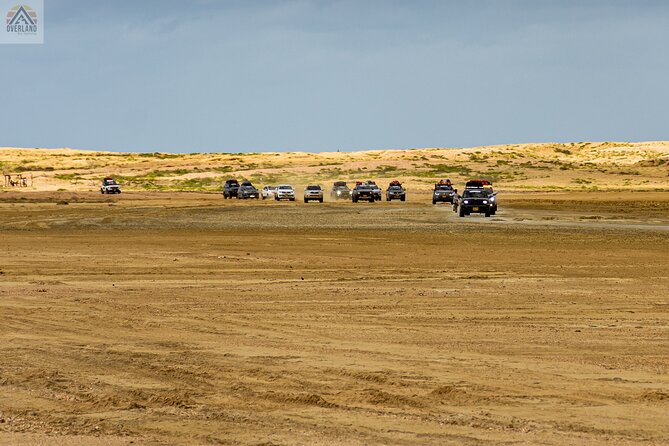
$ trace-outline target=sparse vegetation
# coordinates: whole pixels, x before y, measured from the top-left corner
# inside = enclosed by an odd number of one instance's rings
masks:
[[[472,177],[486,177],[509,188],[521,189],[524,185],[541,191],[547,178],[557,186],[578,189],[597,187],[601,189],[644,187],[659,190],[668,188],[666,167],[669,163],[669,143],[597,143],[575,142],[566,144],[521,144],[471,149],[415,149],[404,151],[322,154],[296,153],[197,153],[183,154],[161,153],[116,153],[73,151],[52,151],[45,149],[16,150],[16,154],[2,157],[0,166],[6,174],[33,176],[38,189],[43,182],[59,182],[70,189],[90,190],[91,184],[108,175],[114,176],[127,189],[170,190],[201,190],[217,189],[220,179],[248,177],[257,184],[283,182],[295,183],[313,181],[325,182],[337,179],[379,179],[398,178],[421,189],[428,189],[435,179],[449,178],[458,183]]]
[[[54,175],[54,178],[61,180],[68,181],[76,180],[80,180],[84,179],[77,173],[72,173],[68,174],[58,174]]]

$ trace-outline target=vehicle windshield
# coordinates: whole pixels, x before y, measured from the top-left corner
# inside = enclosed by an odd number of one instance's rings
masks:
[[[239,183],[235,181],[233,182],[228,182],[227,185],[230,186],[239,186]]]
[[[453,190],[452,186],[443,184],[445,185],[437,185],[435,188],[435,190],[440,190],[449,191]]]
[[[487,198],[488,196],[488,192],[484,190],[476,189],[472,189],[468,190],[465,190],[464,195],[463,193],[463,198]]]
[[[388,189],[395,190],[399,190],[403,189],[399,186],[393,185],[395,186],[390,186],[390,188]]]
[[[244,185],[240,187],[242,190],[255,190],[255,188],[251,185]]]
[[[367,185],[358,185],[354,188],[357,190],[372,190],[371,186]]]
[[[321,189],[321,187],[316,185],[317,186],[307,186],[306,190],[313,190],[320,191]]]
[[[278,190],[287,190],[292,191],[292,186],[286,185],[282,185],[277,187]]]
[[[334,183],[334,187],[347,187],[347,186],[346,182],[340,181],[338,181]]]
[[[104,185],[116,185],[118,184],[114,181],[116,180],[104,180]]]

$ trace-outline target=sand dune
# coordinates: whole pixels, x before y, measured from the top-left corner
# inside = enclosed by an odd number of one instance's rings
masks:
[[[436,178],[449,178],[459,184],[472,177],[483,177],[491,180],[505,190],[634,190],[669,190],[669,142],[614,143],[583,143],[562,144],[528,144],[465,148],[436,148],[335,153],[243,153],[235,154],[213,153],[201,154],[129,153],[98,152],[66,149],[0,149],[0,162],[4,173],[30,176],[33,190],[95,191],[99,186],[100,177],[113,175],[129,190],[220,190],[222,183],[229,177],[246,178],[258,185],[286,182],[301,186],[314,182],[326,184],[339,179],[353,181],[373,178],[385,183],[397,178],[415,190],[427,190]]]

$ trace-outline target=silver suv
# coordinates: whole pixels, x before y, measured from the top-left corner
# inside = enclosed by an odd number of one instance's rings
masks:
[[[308,185],[304,190],[304,202],[307,203],[312,200],[316,200],[323,204],[324,197],[323,190],[320,185]]]
[[[275,200],[277,201],[284,200],[295,201],[295,192],[292,186],[288,185],[280,185],[276,187]]]

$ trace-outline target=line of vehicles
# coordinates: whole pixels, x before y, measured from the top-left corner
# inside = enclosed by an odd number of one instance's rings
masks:
[[[468,180],[461,196],[454,187],[450,179],[442,180],[435,184],[432,194],[432,203],[451,203],[454,210],[461,217],[475,213],[485,214],[486,218],[496,214],[497,209],[497,195],[494,191],[491,182],[484,180]],[[350,200],[354,203],[361,201],[374,202],[383,200],[384,194],[386,201],[399,200],[405,202],[407,195],[406,190],[398,180],[390,182],[384,193],[375,181],[357,181],[354,187],[350,189],[345,181],[335,181],[330,192],[330,199],[335,200]],[[224,184],[222,193],[225,199],[266,199],[296,201],[296,194],[294,188],[286,183],[276,186],[265,186],[260,190],[256,189],[250,181],[245,180],[240,183],[235,179],[228,179]],[[303,199],[305,203],[312,201],[324,202],[324,190],[320,185],[312,184],[305,187],[303,193]],[[100,190],[102,194],[112,194],[121,193],[120,187],[111,177],[104,177]]]

